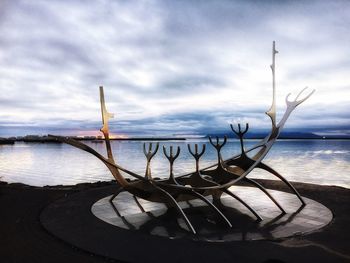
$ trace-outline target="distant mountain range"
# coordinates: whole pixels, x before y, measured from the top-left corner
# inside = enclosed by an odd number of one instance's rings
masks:
[[[188,134],[186,135],[176,135],[163,137],[161,136],[146,136],[138,137],[116,138],[110,140],[143,141],[163,141],[180,140],[204,138],[213,137],[217,136],[221,138],[225,136],[225,134],[229,138],[238,138],[232,133],[217,132],[215,133],[209,133],[205,136],[197,135],[192,136]],[[286,131],[281,133],[278,139],[341,139],[350,140],[350,135],[328,135],[324,136],[320,135],[310,132],[304,132]],[[13,144],[17,141],[30,142],[38,142],[45,143],[49,142],[58,143],[60,142],[54,138],[50,137],[46,135],[28,135],[24,136],[5,138],[0,138],[0,144]],[[98,142],[102,142],[103,140],[102,136],[68,136],[74,139],[79,140]],[[265,138],[268,133],[266,132],[250,132],[244,135],[244,139],[260,139]]]
[[[280,136],[277,138],[282,139],[350,139],[350,135],[341,135],[343,136],[335,135],[331,135],[323,136],[319,135],[309,132],[281,132]],[[268,133],[255,133],[251,132],[246,134],[245,134],[244,138],[249,139],[260,139],[264,138],[267,134]],[[229,137],[230,138],[237,138],[233,133],[229,134],[223,133],[212,133],[205,136],[207,137],[212,136],[224,137],[225,135]]]

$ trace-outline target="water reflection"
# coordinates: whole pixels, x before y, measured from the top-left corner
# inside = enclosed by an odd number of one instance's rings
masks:
[[[13,145],[6,145],[0,146],[0,174],[1,180],[11,182],[20,182],[36,186],[65,184],[72,184],[113,179],[102,163],[89,154],[65,144],[17,143]],[[276,143],[264,161],[283,175],[289,180],[319,184],[337,185],[350,188],[350,178],[348,174],[350,170],[350,141],[340,140],[284,140]],[[130,170],[143,174],[145,170],[145,158],[142,151],[142,141],[113,141],[112,146],[117,162]],[[207,150],[201,160],[201,167],[214,163],[216,158],[214,149],[206,140],[199,139],[175,142],[163,142],[159,144],[167,146],[172,145],[181,147],[181,153],[174,166],[175,175],[186,173],[194,169],[194,160],[187,151],[187,143],[206,143]],[[160,151],[152,161],[152,170],[153,176],[161,177],[168,175],[168,162]],[[222,150],[222,154],[226,158],[239,153],[239,142],[235,140],[230,140]],[[275,179],[262,170],[256,170],[251,173],[251,177]],[[105,148],[104,144],[99,143],[85,142],[100,153],[105,154]],[[254,145],[257,140],[246,140],[246,148]]]

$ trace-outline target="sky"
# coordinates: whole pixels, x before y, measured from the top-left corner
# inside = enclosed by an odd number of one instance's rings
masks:
[[[306,86],[317,91],[312,97],[297,108],[286,125],[287,130],[305,131],[326,134],[350,135],[350,1],[209,1],[165,1],[129,1],[113,0],[85,1],[71,0],[31,1],[1,0],[0,8],[0,136],[16,136],[32,134],[96,135],[101,126],[99,95],[99,86],[103,84],[108,110],[116,115],[110,122],[111,131],[117,136],[162,135],[200,135],[212,132],[229,132],[229,123],[249,122],[252,132],[270,128],[270,121],[264,113],[270,107],[272,98],[271,69],[270,70],[272,41],[276,40],[276,47],[279,52],[276,56],[277,119],[281,118],[285,110],[285,97],[290,92],[292,98]]]

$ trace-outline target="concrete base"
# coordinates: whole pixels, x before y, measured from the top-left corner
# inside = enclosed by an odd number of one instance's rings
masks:
[[[114,199],[113,206],[109,201],[110,195],[93,204],[91,210],[94,215],[105,222],[121,228],[169,238],[188,238],[196,240],[216,242],[271,239],[276,239],[305,234],[318,230],[328,224],[332,219],[332,214],[330,210],[321,204],[310,199],[304,198],[307,205],[303,208],[295,195],[279,191],[270,190],[270,192],[288,213],[283,215],[278,208],[263,192],[255,188],[239,186],[235,186],[229,189],[247,202],[264,219],[258,223],[253,214],[245,207],[235,199],[225,194],[222,197],[222,204],[219,208],[231,222],[234,227],[230,228],[223,224],[221,219],[201,200],[195,200],[179,203],[197,231],[196,236],[189,232],[183,219],[174,211],[169,211],[164,204],[150,202],[137,198],[142,207],[138,206],[130,193],[123,192]]]
[[[129,262],[181,262],[194,260],[204,262],[210,262],[214,259],[220,262],[232,262],[234,258],[250,259],[246,262],[254,262],[254,251],[264,251],[265,246],[274,250],[278,246],[275,242],[269,243],[245,240],[274,240],[296,235],[303,235],[322,228],[332,220],[332,213],[323,205],[310,199],[305,198],[307,205],[299,211],[300,201],[293,195],[278,191],[269,190],[287,211],[286,215],[281,215],[273,203],[256,189],[252,188],[235,187],[230,189],[255,208],[265,220],[261,222],[256,222],[253,215],[232,198],[223,196],[223,211],[232,223],[233,228],[227,228],[203,203],[196,201],[180,204],[184,207],[188,206],[185,211],[199,234],[194,235],[187,231],[183,221],[177,218],[177,213],[168,212],[158,204],[141,202],[146,212],[140,212],[133,198],[126,193],[122,193],[115,202],[122,216],[118,216],[108,202],[108,197],[117,189],[113,187],[102,187],[70,195],[51,204],[43,210],[40,216],[40,220],[44,228],[53,235],[75,247],[97,255]]]

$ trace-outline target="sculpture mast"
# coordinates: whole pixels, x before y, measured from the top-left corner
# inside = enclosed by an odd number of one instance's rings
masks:
[[[275,41],[273,41],[272,50],[272,63],[270,67],[271,67],[272,73],[272,79],[273,95],[273,99],[271,107],[266,113],[271,119],[273,128],[277,127],[276,126],[276,93],[275,74],[275,56],[278,52],[275,48]]]
[[[103,127],[99,130],[103,133],[105,140],[106,146],[108,159],[110,162],[115,163],[114,160],[110,142],[109,135],[109,128],[108,123],[109,119],[114,117],[114,115],[113,114],[108,112],[105,105],[104,93],[103,86],[101,86],[99,87],[100,91],[100,96],[101,110]]]

